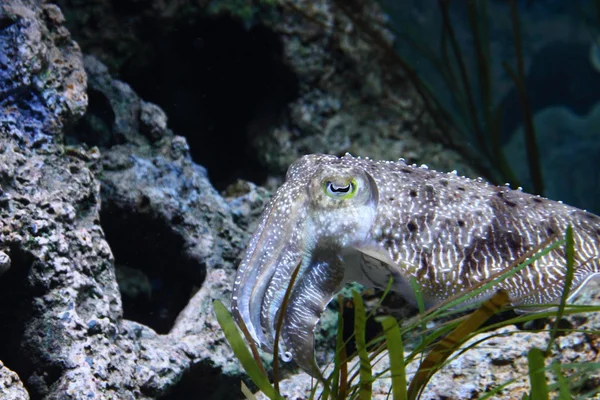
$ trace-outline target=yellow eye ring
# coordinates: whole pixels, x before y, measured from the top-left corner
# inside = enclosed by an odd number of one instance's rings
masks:
[[[330,180],[325,180],[323,183],[323,190],[326,195],[332,198],[341,200],[345,200],[354,197],[357,191],[357,183],[355,179],[351,179],[346,185],[340,185],[337,183]]]

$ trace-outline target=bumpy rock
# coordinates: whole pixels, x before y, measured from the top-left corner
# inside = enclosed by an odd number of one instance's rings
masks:
[[[458,170],[469,177],[478,175],[460,155],[441,146],[450,133],[439,131],[426,111],[423,102],[396,65],[390,65],[387,54],[363,35],[363,30],[354,24],[333,0],[268,1],[262,2],[223,0],[197,3],[150,1],[145,8],[117,8],[111,1],[86,2],[59,0],[59,4],[69,11],[69,23],[83,47],[117,70],[137,65],[137,71],[164,71],[151,66],[162,61],[151,59],[155,52],[169,46],[190,46],[190,51],[169,58],[170,73],[189,70],[175,66],[178,62],[185,63],[199,48],[219,45],[219,41],[204,43],[206,34],[198,27],[227,16],[248,26],[261,27],[279,44],[272,54],[292,77],[288,79],[279,76],[248,96],[260,102],[264,112],[256,112],[235,140],[242,142],[247,140],[262,164],[272,175],[281,176],[292,162],[302,155],[312,153],[351,154],[380,159],[395,160],[401,157],[413,162],[425,163],[439,170]],[[386,43],[391,43],[394,36],[380,27],[386,18],[375,1],[365,1],[361,13]],[[189,35],[198,35],[197,41],[187,45],[182,38],[166,45],[164,35],[171,35],[183,26],[195,28],[189,30]],[[178,92],[187,93],[188,80],[175,76],[167,82]],[[89,20],[98,20],[107,28],[99,32],[89,24]],[[162,35],[148,34],[147,26],[160,26]],[[208,130],[196,134],[205,136],[207,142],[213,141]],[[200,86],[197,94],[189,92],[188,96],[203,96]],[[291,98],[278,93],[289,89]],[[294,81],[293,87],[287,87],[289,79]],[[146,59],[133,61],[132,56]],[[249,94],[237,93],[233,97]],[[236,44],[227,42],[228,47]]]
[[[357,155],[383,160],[395,160],[401,157],[413,162],[424,162],[440,170],[459,170],[463,173],[472,176],[478,175],[461,160],[461,156],[432,139],[438,131],[416,91],[401,74],[397,67],[389,64],[388,54],[365,37],[361,29],[331,0],[293,2],[293,6],[284,4],[281,19],[264,19],[265,24],[282,37],[284,62],[289,65],[300,83],[298,98],[289,104],[289,119],[287,123],[254,135],[254,145],[263,161],[271,170],[282,172],[296,159],[305,154],[324,153],[341,155],[347,152]],[[364,2],[361,13],[383,41],[391,44],[393,40],[391,33],[382,28],[385,18],[377,2]]]
[[[25,389],[17,374],[7,368],[3,364],[0,360],[0,393],[2,393],[2,399],[7,400],[29,400],[29,395]]]
[[[246,232],[253,232],[258,222],[263,209],[271,198],[271,194],[268,190],[253,183],[239,180],[228,187],[224,193],[225,199],[230,205],[233,214],[234,222]]]
[[[151,216],[173,227],[176,234],[184,243],[181,249],[194,264],[212,267],[218,266],[224,256],[231,261],[242,248],[239,229],[230,219],[230,210],[227,204],[211,185],[205,169],[190,160],[189,149],[185,138],[174,135],[166,126],[166,117],[161,109],[155,105],[140,100],[126,83],[111,79],[105,67],[92,57],[86,57],[86,66],[89,76],[91,89],[104,94],[116,116],[111,131],[105,133],[111,138],[99,140],[120,143],[103,150],[102,164],[104,172],[102,178],[103,207],[120,209],[127,213],[155,214]]]
[[[130,240],[125,246],[130,246],[133,240],[127,220],[150,221],[160,226],[161,239],[148,244],[149,247],[171,247],[168,253],[173,256],[169,270],[164,270],[163,275],[174,275],[178,281],[192,280],[202,287],[177,319],[169,335],[196,360],[203,360],[214,368],[232,376],[240,376],[239,366],[223,339],[220,328],[210,311],[215,298],[229,304],[231,278],[239,261],[238,257],[247,239],[248,231],[238,228],[252,224],[269,195],[264,190],[248,183],[248,190],[237,190],[226,202],[210,184],[205,169],[190,161],[188,145],[183,137],[176,136],[167,128],[164,113],[154,105],[141,101],[125,83],[112,80],[104,66],[92,57],[86,57],[85,64],[89,75],[90,89],[103,95],[113,110],[114,120],[108,129],[95,131],[94,135],[100,143],[122,143],[104,148],[102,181],[103,217],[112,220],[110,230],[123,232],[125,237],[119,239],[112,247],[120,247],[119,241]],[[95,118],[89,114],[86,119]]]
[[[0,358],[19,373],[34,397],[49,399],[86,399],[91,398],[148,399],[162,396],[170,390],[192,366],[202,365],[200,377],[223,373],[239,377],[239,369],[210,310],[213,299],[229,300],[230,278],[246,236],[232,221],[230,206],[211,186],[204,170],[190,161],[187,142],[167,130],[166,117],[158,107],[140,100],[126,84],[108,78],[104,87],[97,82],[104,77],[101,66],[88,62],[94,94],[109,99],[110,119],[104,115],[76,127],[77,134],[67,137],[70,146],[63,146],[63,127],[72,126],[85,109],[86,80],[81,54],[60,23],[62,16],[55,6],[15,1],[3,2],[0,35],[4,55],[17,50],[11,58],[2,58],[0,125],[0,252],[3,274],[0,280],[0,314],[3,324]],[[165,224],[163,239],[177,241],[182,267],[169,272],[184,282],[186,274],[193,275],[200,288],[169,334],[160,335],[145,325],[123,319],[122,302],[115,276],[113,255],[101,223],[101,183],[98,177],[102,177],[105,211],[147,217]],[[112,146],[103,156],[98,149],[79,145],[82,136]],[[18,389],[17,378],[2,368],[2,386],[7,375]],[[107,128],[108,137],[97,136],[98,129],[78,130],[98,126]],[[203,390],[209,394],[220,389],[212,381]],[[229,390],[228,397],[235,398],[238,392]],[[232,383],[224,378],[219,381],[228,387]],[[121,224],[121,230],[133,227]],[[165,244],[158,240],[156,249]]]
[[[87,105],[86,82],[79,46],[71,39],[68,30],[63,26],[64,18],[57,5],[45,4],[38,7],[33,5],[38,2],[9,0],[0,3],[0,108],[4,111],[0,115],[0,122],[6,129],[10,129],[21,141],[30,145],[39,145],[50,142],[50,136],[61,135],[66,123],[83,114]]]
[[[6,272],[10,268],[11,262],[10,258],[4,251],[0,251],[0,275],[1,275]]]

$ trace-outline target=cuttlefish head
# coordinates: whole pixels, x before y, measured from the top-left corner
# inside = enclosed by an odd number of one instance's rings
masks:
[[[345,282],[345,262],[351,249],[369,240],[369,232],[375,218],[378,196],[376,184],[372,177],[358,164],[335,156],[319,155],[309,155],[301,158],[291,165],[287,173],[285,182],[277,191],[265,210],[241,262],[234,283],[232,301],[232,311],[238,322],[243,321],[255,343],[265,351],[273,352],[278,314],[283,311],[283,321],[280,340],[280,353],[285,361],[294,359],[300,367],[314,376],[321,376],[314,360],[314,329],[325,307]],[[293,285],[286,310],[281,310],[285,293],[294,270],[299,266],[299,272]]]

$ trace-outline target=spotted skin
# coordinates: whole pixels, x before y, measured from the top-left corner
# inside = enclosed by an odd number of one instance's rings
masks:
[[[393,289],[414,302],[414,294],[409,283],[414,276],[428,307],[466,290],[508,267],[514,262],[552,237],[563,235],[568,224],[573,227],[576,255],[571,297],[592,277],[599,275],[600,217],[573,207],[506,187],[498,187],[482,181],[408,165],[404,162],[375,161],[353,157],[348,154],[342,157],[327,155],[310,155],[302,157],[290,166],[285,181],[266,208],[239,267],[233,289],[232,310],[237,321],[243,320],[255,342],[266,351],[272,352],[277,318],[292,273],[296,267],[300,268],[283,321],[280,349],[284,359],[294,359],[300,367],[315,376],[321,375],[314,361],[314,328],[327,304],[346,282],[357,281],[368,286],[383,287],[393,278]],[[554,303],[561,297],[566,272],[564,248],[558,248],[497,286],[507,291],[514,306]]]

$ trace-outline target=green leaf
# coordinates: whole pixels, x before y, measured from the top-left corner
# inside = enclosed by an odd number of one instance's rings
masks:
[[[419,312],[422,318],[421,327],[421,335],[420,339],[421,343],[419,343],[424,345],[426,337],[426,328],[427,326],[426,321],[423,317],[425,314],[425,306],[420,285],[417,282],[415,277],[411,275],[410,279],[410,283],[413,289],[415,296]]]
[[[249,388],[247,386],[242,380],[241,382],[241,390],[247,400],[256,400],[256,398]]]
[[[407,386],[404,359],[404,347],[399,327],[395,318],[388,316],[381,319],[380,321],[383,326],[384,332],[386,339],[390,364],[390,368],[392,384],[393,396],[393,400],[403,400],[407,399]]]
[[[556,362],[552,362],[552,369],[556,377],[557,382],[559,390],[559,394],[558,399],[561,400],[571,400],[572,398],[570,391],[568,382],[566,378],[562,373],[560,363]]]
[[[485,394],[478,398],[478,400],[484,400],[490,398],[502,398],[499,396],[495,396],[498,394],[505,388],[517,380],[514,378],[508,380],[500,385],[485,393]]]
[[[271,385],[266,375],[263,374],[260,367],[248,349],[230,313],[218,299],[213,302],[214,312],[227,340],[232,348],[235,355],[239,360],[242,366],[248,375],[263,393],[271,399],[278,400],[283,399]]]
[[[345,396],[345,385],[347,377],[347,370],[345,344],[343,334],[344,325],[343,310],[343,297],[338,294],[338,302],[339,308],[337,325],[336,346],[336,351],[334,357],[334,367],[330,378],[331,382],[331,395],[333,399],[337,399],[341,395]],[[325,395],[322,400],[326,400]]]
[[[421,314],[425,313],[425,309],[424,300],[423,300],[421,288],[414,277],[410,277],[410,283],[414,291],[417,304],[419,311]]]
[[[544,400],[548,399],[548,387],[545,374],[544,352],[537,348],[533,348],[528,352],[529,372],[531,391],[530,399],[535,400]]]
[[[360,381],[359,399],[364,400],[371,400],[372,388],[372,371],[366,344],[366,314],[364,304],[359,293],[353,290],[354,309],[355,313],[354,329],[355,339],[359,359],[360,375],[359,373]]]
[[[450,334],[439,341],[422,362],[409,387],[408,392],[408,399],[413,400],[417,398],[433,375],[442,365],[448,358],[451,354],[455,352],[471,333],[478,329],[482,324],[505,305],[510,300],[507,292],[499,289],[493,297],[481,304],[479,308],[458,325]]]
[[[273,378],[275,391],[279,393],[279,343],[281,331],[282,329],[284,316],[287,309],[292,290],[301,266],[300,262],[296,267],[293,272],[289,283],[286,289],[277,321],[275,338],[273,348],[274,348],[273,355]]]
[[[565,306],[568,300],[573,278],[574,270],[574,247],[573,230],[571,226],[569,225],[566,230],[565,239],[566,268],[565,281],[560,303],[556,314],[556,318],[551,332],[551,336],[546,351],[546,356],[550,355],[552,346],[556,338],[558,332],[559,324],[565,312]]]

